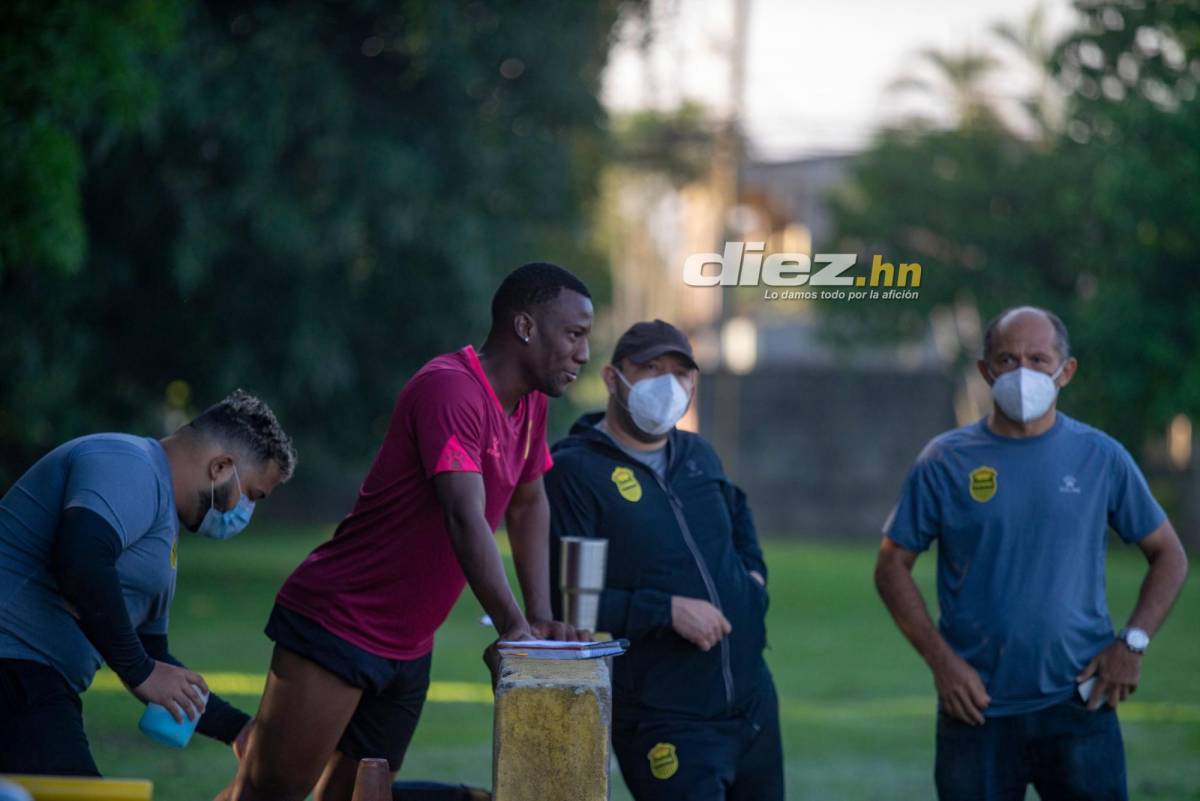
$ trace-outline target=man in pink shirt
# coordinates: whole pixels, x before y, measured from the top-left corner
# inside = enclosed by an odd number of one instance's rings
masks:
[[[265,631],[276,644],[264,693],[237,776],[220,798],[299,801],[315,788],[315,801],[350,801],[358,759],[384,756],[397,771],[418,720],[428,686],[433,636],[468,583],[503,639],[571,638],[576,632],[551,619],[548,579],[548,506],[541,476],[552,464],[546,441],[547,396],[559,397],[587,361],[593,310],[588,289],[572,274],[552,264],[532,263],[517,269],[503,281],[492,301],[492,327],[481,350],[469,346],[429,361],[405,384],[394,409],[389,429],[352,510],[330,540],[316,548],[283,584]],[[526,606],[523,614],[511,592],[493,534],[504,518]]]

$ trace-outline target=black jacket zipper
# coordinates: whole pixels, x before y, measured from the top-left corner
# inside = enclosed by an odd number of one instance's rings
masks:
[[[717,589],[683,515],[682,504],[666,483],[665,479],[647,465],[631,457],[623,451],[607,442],[601,443],[619,455],[621,459],[650,473],[660,488],[667,497],[683,538],[702,578],[711,603],[724,614],[723,607]],[[726,635],[719,643],[722,671],[727,705],[731,710],[734,705],[735,696],[730,653],[729,639]],[[669,474],[678,450],[674,443],[669,443],[668,462],[665,472]]]
[[[682,535],[692,555],[707,589],[710,602],[723,614],[723,608],[713,580],[705,564],[684,517],[681,505],[677,497],[655,473],[655,478],[665,493],[674,513]],[[733,708],[735,696],[729,649],[729,639],[727,635],[720,640],[719,644],[726,698],[729,707]]]

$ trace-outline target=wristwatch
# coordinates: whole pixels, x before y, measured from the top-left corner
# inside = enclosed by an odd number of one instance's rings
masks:
[[[1121,630],[1118,636],[1132,652],[1139,654],[1143,654],[1150,642],[1148,634],[1142,629],[1134,627],[1128,627]]]

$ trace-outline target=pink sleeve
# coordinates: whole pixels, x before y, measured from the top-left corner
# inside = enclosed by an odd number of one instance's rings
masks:
[[[470,378],[447,372],[443,374],[431,374],[423,379],[420,386],[414,388],[411,411],[415,437],[426,477],[430,477],[443,472],[481,472],[483,416],[479,407],[481,399],[478,385]]]
[[[525,483],[536,480],[553,466],[553,460],[550,453],[546,435],[548,402],[545,396],[540,394],[535,396],[537,405],[531,414],[529,432],[526,445],[525,462],[519,481]]]

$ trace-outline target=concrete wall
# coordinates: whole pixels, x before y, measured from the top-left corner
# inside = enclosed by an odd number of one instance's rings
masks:
[[[747,492],[759,529],[763,534],[843,539],[875,540],[914,458],[931,437],[956,425],[953,410],[953,385],[949,377],[937,372],[855,371],[823,367],[776,366],[740,376],[724,372],[703,375],[699,388],[700,431],[716,446],[730,476]]]

